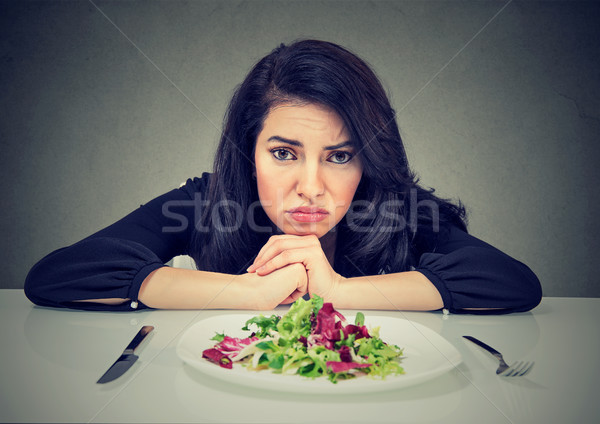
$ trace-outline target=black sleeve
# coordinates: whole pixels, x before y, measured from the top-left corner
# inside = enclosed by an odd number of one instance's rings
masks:
[[[435,286],[441,294],[445,308],[454,313],[472,313],[493,314],[528,311],[538,305],[542,296],[541,284],[536,276],[527,266],[490,245],[455,227],[450,227],[441,234],[433,250],[421,254],[416,270],[424,274]],[[488,310],[475,310],[478,308],[491,308]]]
[[[174,256],[187,254],[189,242],[208,182],[208,173],[201,178],[189,179],[184,186],[154,199],[113,224],[79,242],[51,253],[34,265],[27,276],[24,287],[26,296],[34,303],[42,306],[63,307],[91,310],[129,310],[146,307],[137,301],[140,287],[145,278],[153,271],[161,267]],[[131,301],[117,305],[108,305],[92,302],[76,302],[78,299],[125,298]]]

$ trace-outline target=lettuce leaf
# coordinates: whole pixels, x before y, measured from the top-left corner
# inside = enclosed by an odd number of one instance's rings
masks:
[[[272,315],[271,317],[267,317],[260,315],[247,320],[242,330],[248,331],[252,331],[251,327],[253,324],[256,325],[257,329],[253,334],[260,338],[264,338],[272,332],[277,330],[277,325],[281,318],[276,315]]]

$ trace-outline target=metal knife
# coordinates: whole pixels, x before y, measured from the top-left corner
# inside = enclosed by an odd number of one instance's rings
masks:
[[[154,328],[153,326],[143,326],[129,344],[120,356],[102,376],[97,382],[97,384],[103,384],[115,380],[126,372],[137,360],[138,356],[134,354],[135,349],[138,347],[145,338]]]

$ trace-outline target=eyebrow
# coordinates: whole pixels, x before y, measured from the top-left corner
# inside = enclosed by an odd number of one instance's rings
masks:
[[[289,139],[276,135],[271,137],[266,141],[271,142],[282,142],[290,145],[299,147],[303,147],[303,143],[297,140]],[[344,147],[353,146],[352,141],[348,140],[334,145],[324,147],[324,150],[328,150],[327,151],[339,149]]]

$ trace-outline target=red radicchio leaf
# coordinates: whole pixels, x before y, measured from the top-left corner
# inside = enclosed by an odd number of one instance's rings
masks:
[[[345,345],[342,345],[338,351],[339,355],[340,353],[340,358],[342,362],[348,363],[352,362],[352,356],[350,352],[350,347]]]
[[[340,320],[345,321],[345,317],[340,313],[334,309],[332,303],[324,303],[317,315],[317,320],[316,325],[309,338],[309,345],[322,345],[331,350],[334,348],[334,342],[341,340],[341,336],[340,332],[343,331],[343,326],[341,321],[336,322],[336,315]]]
[[[225,336],[223,340],[215,345],[215,349],[219,350],[220,352],[227,353],[236,353],[242,350],[246,346],[259,338],[255,337],[251,337],[242,339],[238,338],[233,338],[229,336]]]
[[[323,304],[317,315],[317,325],[314,331],[314,334],[320,334],[326,331],[330,331],[332,333],[337,329],[341,328],[341,323],[336,327],[335,317],[337,316],[340,320],[345,321],[345,317],[340,313],[334,309],[332,303],[327,302]],[[338,339],[339,341],[339,334]]]
[[[351,362],[326,361],[326,365],[331,371],[335,373],[344,372],[357,368],[365,368],[370,366],[373,364],[364,364]]]
[[[212,362],[214,362],[224,368],[232,369],[233,364],[230,358],[226,355],[215,348],[210,348],[212,349],[207,349],[203,351],[202,357],[207,359]]]
[[[346,338],[351,334],[356,334],[355,340],[356,339],[365,338],[369,338],[371,337],[366,326],[359,326],[361,327],[351,324],[349,324],[343,328],[345,338]]]

